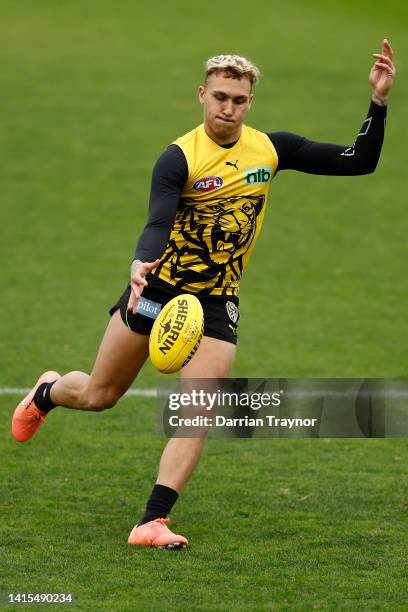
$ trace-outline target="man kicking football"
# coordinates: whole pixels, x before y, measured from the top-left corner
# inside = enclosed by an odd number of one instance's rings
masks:
[[[243,124],[253,99],[252,88],[259,76],[258,70],[248,59],[233,55],[216,56],[207,60],[205,79],[199,90],[199,100],[204,110],[204,123],[172,143],[159,158],[153,170],[148,222],[139,239],[131,269],[130,283],[110,312],[111,316],[91,374],[73,371],[61,377],[57,372],[49,371],[42,375],[30,393],[15,409],[12,424],[13,435],[19,443],[29,440],[56,406],[85,410],[98,411],[113,407],[134,381],[148,355],[149,334],[154,320],[151,315],[178,294],[188,292],[197,295],[203,307],[205,319],[204,336],[196,355],[180,372],[181,378],[228,378],[235,357],[239,311],[239,283],[260,231],[265,212],[270,185],[278,171],[289,169],[315,174],[336,175],[359,175],[373,172],[378,162],[383,141],[387,100],[394,78],[393,52],[388,41],[384,40],[370,73],[372,95],[368,113],[353,144],[347,146],[314,142],[289,132],[262,132]],[[129,544],[182,548],[188,544],[186,537],[172,533],[166,524],[168,515],[199,460],[205,443],[205,434],[200,438],[172,438],[167,442],[160,461],[157,479],[143,515],[129,535]]]

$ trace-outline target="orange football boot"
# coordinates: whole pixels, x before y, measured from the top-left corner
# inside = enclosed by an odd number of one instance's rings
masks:
[[[60,374],[54,371],[47,371],[39,378],[35,386],[23,400],[19,403],[14,412],[12,420],[12,433],[15,439],[19,442],[25,442],[31,438],[44,421],[47,414],[38,409],[34,402],[34,396],[36,391],[41,384],[54,382],[61,377]]]
[[[170,531],[166,524],[170,519],[166,518],[158,518],[156,519],[141,525],[136,525],[131,532],[128,539],[129,544],[170,549],[184,549],[188,543],[187,539],[181,535],[177,535]]]

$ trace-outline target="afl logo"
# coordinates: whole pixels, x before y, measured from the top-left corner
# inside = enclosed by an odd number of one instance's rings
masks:
[[[193,188],[197,191],[203,192],[207,192],[218,189],[223,185],[223,181],[220,177],[214,176],[208,176],[201,178],[194,183]]]

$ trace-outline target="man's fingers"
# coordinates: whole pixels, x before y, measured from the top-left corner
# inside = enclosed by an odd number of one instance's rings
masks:
[[[376,62],[375,66],[378,68],[385,69],[390,76],[394,76],[394,72],[391,67],[387,64],[380,62]]]
[[[384,39],[383,44],[383,53],[387,54],[391,59],[393,58],[394,54],[393,50],[388,40],[389,39]]]
[[[389,61],[391,61],[389,57],[388,58],[385,54],[379,53],[373,53],[373,56],[377,58]]]
[[[390,75],[394,76],[395,74],[395,68],[393,63],[391,59],[381,54],[373,54],[373,55],[376,59],[376,61],[374,65],[376,68],[385,69]]]
[[[136,268],[134,274],[136,279],[136,275],[140,275],[141,278],[145,276],[148,272],[154,268],[160,263],[160,259],[157,259],[153,262],[138,262],[138,264]]]
[[[143,287],[139,287],[136,283],[132,282],[131,285],[131,293],[128,304],[128,309],[132,311],[133,314],[136,314],[138,304],[141,294],[143,290]]]
[[[127,310],[131,310],[133,313],[133,311],[135,304],[135,297],[133,291],[131,290],[127,306]]]
[[[148,286],[148,283],[144,276],[161,262],[158,258],[153,262],[137,262],[137,265],[133,266],[135,269],[135,271],[131,277],[131,293],[128,302],[127,308],[134,314],[136,313],[137,307],[139,300],[144,288]]]
[[[134,261],[131,268],[131,290],[127,306],[127,309],[132,311],[133,314],[136,314],[139,300],[144,288],[148,286],[148,282],[145,278],[146,274],[160,263],[160,259],[157,259],[153,262],[142,262],[138,260]]]
[[[380,59],[392,67],[393,65],[392,59],[383,54],[374,53],[373,56],[378,59]]]
[[[145,278],[138,272],[137,272],[131,277],[131,281],[132,285],[136,285],[147,286],[148,284]]]
[[[147,270],[150,270],[157,266],[160,262],[160,259],[157,259],[153,262],[146,262],[144,265],[146,266]]]

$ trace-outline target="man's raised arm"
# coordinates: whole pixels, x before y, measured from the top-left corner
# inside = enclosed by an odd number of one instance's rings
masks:
[[[370,72],[369,79],[372,90],[372,96],[368,113],[353,145],[340,145],[313,141],[298,135],[287,132],[275,132],[268,134],[277,151],[279,161],[277,170],[292,169],[308,173],[324,175],[358,175],[371,173],[375,170],[380,156],[384,135],[385,121],[387,109],[387,99],[394,80],[395,72],[393,61],[393,51],[388,41],[384,38],[382,52],[373,54],[376,60]]]

